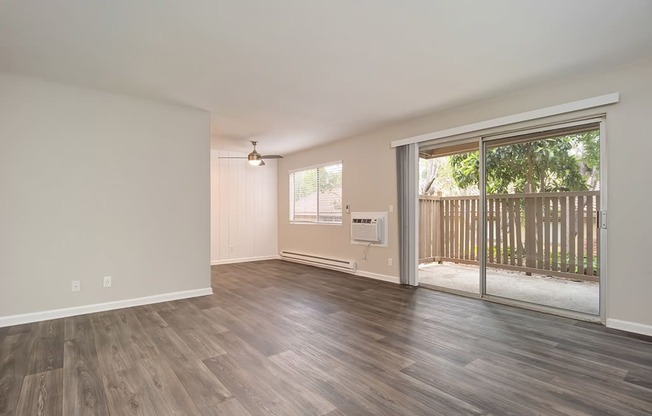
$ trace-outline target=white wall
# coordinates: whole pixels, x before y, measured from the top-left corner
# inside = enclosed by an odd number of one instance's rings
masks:
[[[245,159],[220,159],[219,156],[246,156],[246,154],[217,150],[211,150],[211,263],[215,264],[276,258],[278,254],[277,245],[278,238],[277,229],[277,164],[275,160],[265,161],[266,165],[262,167],[251,166]]]
[[[350,214],[343,213],[343,225],[289,224],[289,171],[295,169],[338,160],[342,160],[342,184],[342,206],[349,205],[352,212],[388,212],[390,204],[396,206],[396,186],[395,151],[389,148],[388,142],[383,144],[376,141],[373,136],[362,136],[288,155],[279,162],[279,210],[278,214],[279,228],[279,249],[346,260],[355,260],[360,274],[370,275],[385,280],[398,281],[398,230],[396,212],[388,214],[389,233],[388,238],[388,247],[369,247],[366,260],[363,260],[364,245],[353,245],[350,241]],[[393,259],[393,266],[388,266],[388,258]]]
[[[627,67],[588,74],[543,85],[465,107],[428,115],[320,147],[289,155],[279,165],[279,250],[295,249],[360,260],[360,246],[352,246],[348,240],[348,230],[341,228],[291,225],[287,220],[287,172],[291,169],[332,160],[344,159],[344,204],[351,203],[354,210],[383,210],[387,204],[396,204],[396,174],[395,151],[390,148],[390,141],[417,135],[615,92],[621,92],[621,103],[594,111],[604,111],[607,115],[608,208],[609,212],[606,315],[608,325],[652,335],[652,267],[649,261],[651,244],[652,220],[648,212],[652,202],[652,192],[648,192],[649,182],[646,172],[652,153],[649,120],[652,109],[652,60]],[[389,247],[384,251],[371,251],[369,262],[358,265],[365,270],[398,276],[398,267],[386,267],[386,257],[397,256],[398,248],[395,231],[392,227]]]
[[[0,73],[0,318],[21,314],[109,302],[175,292],[210,288],[209,114],[201,111],[25,77]],[[102,289],[102,277],[112,275],[114,287]],[[71,293],[71,280],[81,280],[81,292]]]

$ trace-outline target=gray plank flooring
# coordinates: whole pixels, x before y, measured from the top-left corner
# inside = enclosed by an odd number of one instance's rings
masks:
[[[45,415],[223,415],[228,416],[299,415],[652,415],[652,339],[591,324],[422,289],[404,287],[277,260],[212,267],[214,295],[5,328],[0,328],[0,416]]]

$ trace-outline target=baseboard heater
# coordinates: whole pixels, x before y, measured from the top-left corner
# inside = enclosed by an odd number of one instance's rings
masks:
[[[343,271],[352,272],[356,270],[356,261],[351,261],[336,259],[313,255],[286,251],[281,251],[280,256],[282,260],[291,261],[309,265]]]

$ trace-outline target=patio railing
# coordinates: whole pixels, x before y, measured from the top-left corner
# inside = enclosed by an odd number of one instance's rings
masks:
[[[536,193],[493,195],[487,196],[487,266],[524,272],[552,275],[580,280],[597,281],[599,274],[599,234],[597,216],[599,204],[599,191]],[[453,197],[431,196],[420,196],[420,242],[419,253],[420,263],[449,261],[458,263],[479,264],[479,198],[475,196]]]

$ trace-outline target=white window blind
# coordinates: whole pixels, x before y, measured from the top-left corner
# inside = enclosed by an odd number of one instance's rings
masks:
[[[342,162],[336,162],[309,168],[291,171],[289,175],[290,183],[290,221],[298,223],[311,223],[342,224]]]

